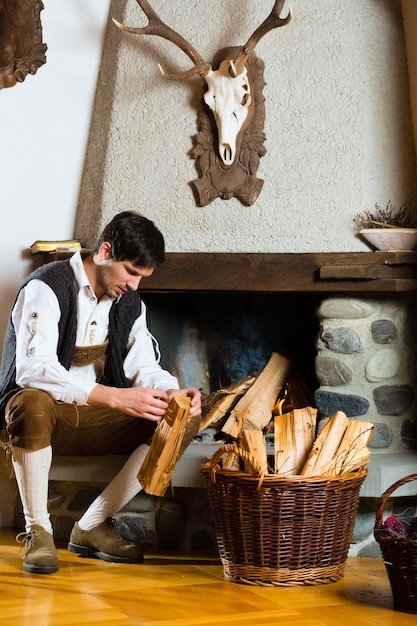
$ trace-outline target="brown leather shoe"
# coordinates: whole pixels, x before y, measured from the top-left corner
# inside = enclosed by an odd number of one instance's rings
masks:
[[[70,540],[68,544],[68,550],[86,557],[94,557],[108,562],[125,563],[138,563],[143,561],[143,554],[139,543],[132,543],[122,539],[116,530],[112,519],[109,518],[89,531],[82,530],[76,522],[71,533]]]
[[[41,574],[47,574],[57,572],[59,568],[58,558],[52,535],[41,526],[36,525],[27,532],[21,533],[15,538],[22,546],[25,545],[25,553],[23,559],[23,570],[27,572]]]

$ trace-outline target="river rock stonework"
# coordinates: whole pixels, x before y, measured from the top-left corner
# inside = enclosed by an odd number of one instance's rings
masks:
[[[376,425],[370,444],[373,452],[399,452],[405,448],[417,449],[417,420],[415,387],[417,375],[417,300],[408,298],[364,298],[334,297],[323,300],[316,312],[320,324],[316,345],[317,353],[315,366],[319,387],[315,393],[315,400],[321,416],[319,427],[338,410],[344,411],[349,418],[370,421]]]

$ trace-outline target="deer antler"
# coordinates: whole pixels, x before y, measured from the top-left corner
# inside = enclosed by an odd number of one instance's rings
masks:
[[[285,3],[285,0],[276,0],[273,9],[269,15],[254,32],[246,43],[241,49],[235,59],[230,65],[230,73],[235,79],[243,70],[243,68],[251,51],[253,51],[260,39],[271,30],[277,27],[283,26],[291,20],[291,13],[289,10],[287,17],[283,18],[279,17]]]
[[[181,35],[172,29],[161,20],[152,8],[147,0],[137,0],[137,2],[145,14],[148,18],[149,22],[147,26],[140,28],[128,27],[120,23],[113,18],[113,21],[121,30],[135,34],[155,35],[164,38],[178,46],[194,63],[195,67],[185,72],[172,74],[167,74],[159,64],[159,69],[164,76],[169,79],[177,79],[175,80],[185,79],[197,74],[204,77],[211,69],[211,65],[204,60],[190,43],[184,39]]]

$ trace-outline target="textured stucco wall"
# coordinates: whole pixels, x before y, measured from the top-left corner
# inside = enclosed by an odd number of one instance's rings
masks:
[[[410,109],[407,65],[400,0],[359,0],[353,5],[342,0],[291,0],[292,23],[268,33],[255,50],[265,63],[266,141],[267,154],[261,159],[257,175],[266,181],[257,202],[248,208],[236,199],[215,201],[205,207],[197,207],[189,184],[197,175],[194,162],[189,156],[193,136],[197,131],[197,111],[204,84],[198,77],[186,82],[168,82],[158,71],[157,62],[167,67],[190,68],[190,60],[172,44],[160,38],[125,34],[109,23],[78,210],[76,232],[90,246],[100,228],[116,212],[127,209],[139,211],[154,220],[164,233],[169,251],[283,252],[358,251],[370,249],[355,237],[352,218],[358,211],[372,210],[376,201],[383,206],[390,200],[396,204],[417,200],[416,161]],[[152,0],[151,4],[162,19],[188,39],[209,62],[218,48],[243,44],[272,8],[273,0],[198,0],[176,1]],[[130,25],[144,26],[147,20],[134,0],[113,1],[110,15]]]

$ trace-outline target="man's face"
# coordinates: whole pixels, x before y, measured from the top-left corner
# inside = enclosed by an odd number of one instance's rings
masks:
[[[108,297],[113,299],[121,296],[127,291],[136,291],[142,278],[151,276],[155,267],[136,266],[133,262],[128,260],[122,261],[115,261],[112,257],[110,243],[107,248],[104,243],[99,252],[100,261],[96,264],[96,270],[97,280],[102,290]]]

